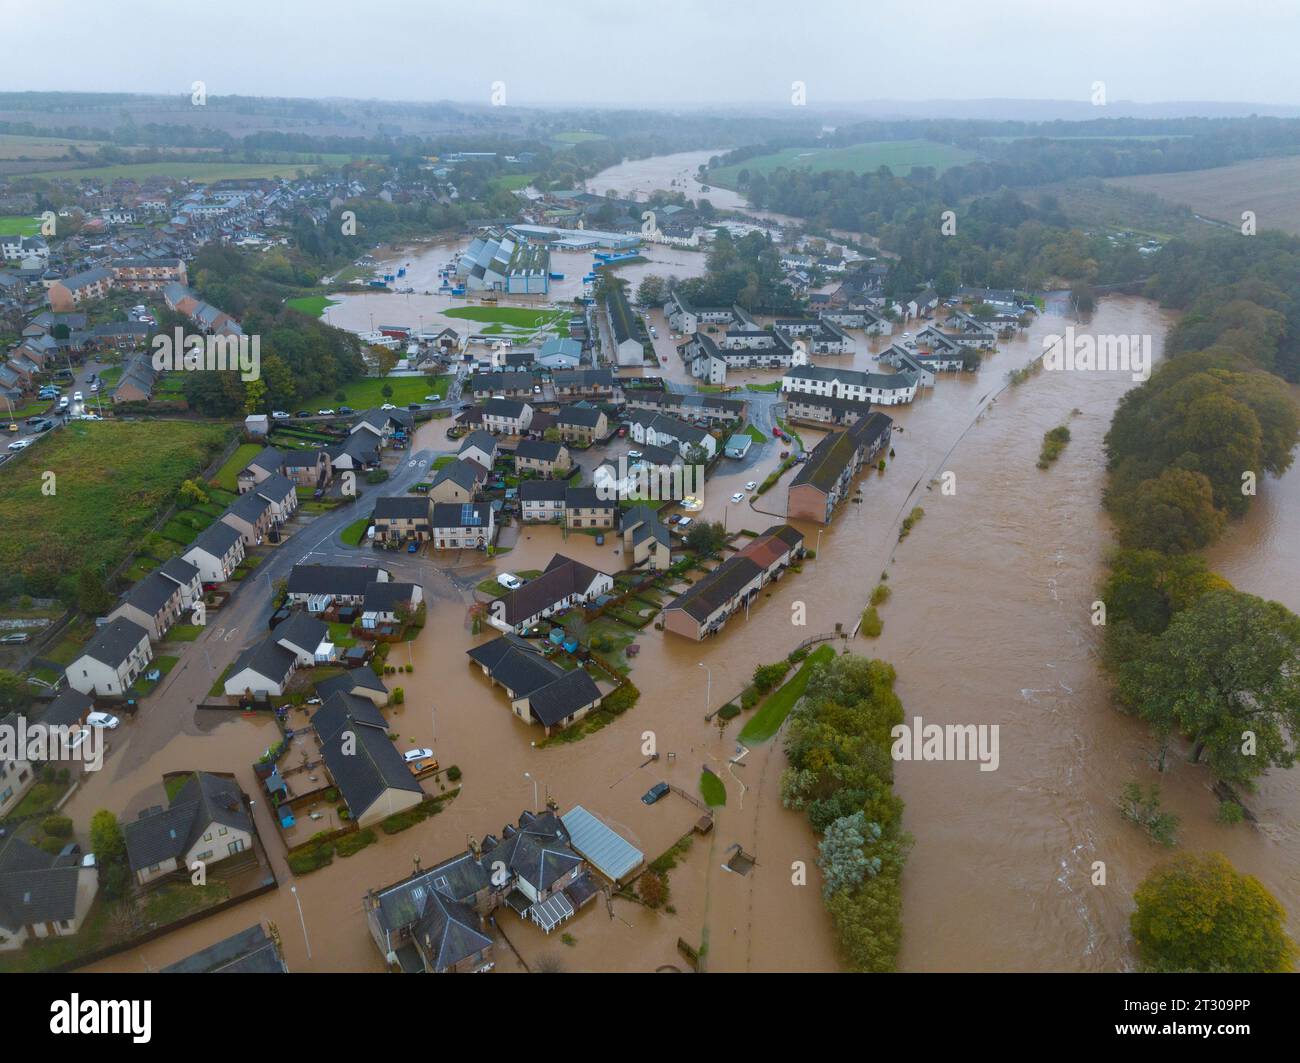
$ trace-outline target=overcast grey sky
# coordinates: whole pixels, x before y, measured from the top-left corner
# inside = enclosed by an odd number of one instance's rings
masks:
[[[1103,81],[1110,101],[1220,101],[1300,104],[1295,56],[1300,39],[1300,11],[1294,0],[840,0],[655,0],[636,4],[618,0],[217,0],[0,0],[5,56],[0,68],[0,89],[186,93],[194,80],[205,81],[208,93],[488,102],[491,82],[504,81],[511,104],[789,103],[791,81],[806,82],[809,106],[867,100],[1016,98],[1087,101],[1093,82]]]

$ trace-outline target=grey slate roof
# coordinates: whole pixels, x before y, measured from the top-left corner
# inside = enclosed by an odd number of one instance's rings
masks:
[[[115,669],[127,660],[130,654],[143,640],[147,640],[148,634],[145,628],[124,617],[118,617],[99,629],[97,633],[85,647],[81,653]]]
[[[212,825],[223,826],[253,834],[253,825],[245,809],[238,785],[232,780],[204,772],[195,772],[177,793],[166,810],[146,814],[123,825],[130,867],[137,871],[186,854]]]
[[[262,974],[287,973],[287,968],[273,940],[265,932],[260,923],[220,941],[181,960],[162,968],[160,973],[204,974],[215,973]]]
[[[15,932],[26,926],[48,922],[61,922],[75,917],[78,870],[77,863],[45,852],[12,835],[7,840],[0,837],[0,926]]]

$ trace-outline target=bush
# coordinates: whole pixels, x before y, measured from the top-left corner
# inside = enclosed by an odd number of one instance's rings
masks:
[[[605,697],[602,702],[601,708],[614,715],[618,715],[633,707],[639,698],[639,691],[629,680]]]
[[[740,714],[740,707],[733,702],[725,705],[719,710],[717,715],[726,721],[734,718]]]
[[[747,710],[751,709],[759,702],[760,694],[751,684],[743,690],[741,696],[741,705],[742,709]]]
[[[1216,818],[1221,824],[1232,825],[1242,822],[1244,818],[1244,810],[1241,804],[1234,801],[1222,801],[1217,809]]]
[[[670,894],[667,877],[656,870],[648,869],[640,877],[637,884],[637,891],[642,901],[648,908],[657,909],[666,902]]]
[[[342,857],[350,857],[375,842],[377,837],[372,829],[365,829],[353,834],[348,835],[339,840],[336,847],[338,855]]]
[[[878,606],[883,604],[888,601],[891,595],[891,589],[883,584],[878,584],[873,590],[870,600],[870,606]]]
[[[42,828],[45,834],[53,838],[71,838],[73,831],[73,822],[69,817],[58,815],[51,815],[42,822]]]
[[[792,666],[791,662],[787,659],[775,663],[756,666],[753,673],[753,685],[760,694],[765,694],[776,687],[785,677]]]
[[[366,477],[366,483],[374,485],[383,483],[389,479],[389,471],[385,469],[375,469],[368,473]]]
[[[446,774],[449,781],[458,782],[462,777],[462,771],[457,765],[453,765],[448,768]]]
[[[318,869],[332,863],[334,847],[330,842],[306,847],[298,851],[289,853],[287,857],[287,863],[295,875],[305,874]]]
[[[883,629],[883,623],[875,607],[871,606],[863,612],[860,631],[863,636],[870,638],[878,638]]]

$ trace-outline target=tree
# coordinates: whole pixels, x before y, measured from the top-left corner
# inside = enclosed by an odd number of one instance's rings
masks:
[[[32,688],[20,675],[10,670],[0,669],[0,718],[11,712],[17,712],[25,709],[32,699]]]
[[[700,521],[693,524],[685,539],[686,546],[702,555],[713,555],[723,548],[727,541],[727,534],[721,522]]]
[[[209,496],[195,480],[187,479],[182,483],[178,493],[178,504],[184,507],[204,504],[209,501]]]
[[[1155,971],[1177,972],[1285,973],[1292,971],[1298,950],[1285,931],[1286,911],[1255,877],[1238,872],[1221,853],[1183,854],[1152,871],[1134,893],[1136,906],[1129,923],[1143,966]]]
[[[1168,553],[1184,553],[1204,547],[1219,537],[1226,523],[1226,516],[1215,507],[1211,483],[1203,473],[1172,467],[1163,470],[1157,478],[1143,481],[1117,516],[1120,526],[1120,540],[1124,546],[1134,548],[1152,548]]]
[[[879,825],[867,823],[863,812],[859,810],[850,815],[836,819],[828,826],[818,849],[818,865],[824,876],[823,895],[827,900],[836,892],[857,886],[868,875],[874,873],[864,850],[869,828],[874,827],[877,838],[880,830]],[[879,861],[873,870],[879,871]]]
[[[102,613],[112,606],[113,598],[106,588],[103,578],[91,567],[83,567],[78,571],[77,592],[77,605],[85,614],[94,615]]]
[[[1295,736],[1300,734],[1300,672],[1295,663],[1300,654],[1300,618],[1280,604],[1232,590],[1209,591],[1173,618],[1166,629],[1141,655],[1121,667],[1119,689],[1121,699],[1165,739],[1176,730],[1188,735],[1194,744],[1191,761],[1204,760],[1219,779],[1247,785],[1270,766],[1291,767],[1296,759]]]
[[[92,815],[90,827],[90,842],[100,873],[100,884],[106,900],[114,900],[128,896],[131,877],[127,861],[125,837],[115,815],[110,810],[102,809]]]

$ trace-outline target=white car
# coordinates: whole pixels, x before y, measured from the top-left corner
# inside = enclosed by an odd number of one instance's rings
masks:
[[[73,401],[79,403],[84,401],[84,395],[82,391],[79,390],[74,393],[73,397]]]
[[[316,412],[318,416],[331,416],[335,415],[335,411],[332,409],[320,409]]]
[[[277,411],[273,411],[271,415],[273,420],[285,420],[290,419],[291,415],[287,412],[278,410]]]
[[[100,389],[101,384],[97,381],[90,385],[90,390],[92,394],[98,393]]]
[[[425,395],[424,400],[425,402],[434,403],[441,401],[438,395],[435,394]]]
[[[684,528],[691,524],[694,519],[690,517],[682,517],[677,524],[677,528]]]
[[[59,400],[58,405],[58,409],[61,410],[68,408],[70,401],[67,396],[62,396]]]
[[[87,717],[86,721],[90,726],[99,728],[114,729],[118,727],[120,723],[119,718],[110,714],[102,712],[91,712]]]
[[[406,751],[403,755],[404,761],[408,763],[412,763],[433,758],[433,750],[426,748],[418,748]]]
[[[630,459],[639,459],[643,457],[643,453],[641,451],[632,449],[628,451],[626,456]]]
[[[7,445],[10,451],[20,451],[31,445],[33,441],[30,439],[21,439]]]
[[[758,483],[755,481],[748,481],[744,486],[746,491],[753,491],[758,487]]]
[[[391,403],[386,403],[381,406],[381,410],[394,410],[398,407]]]
[[[730,501],[733,503],[738,503],[743,501],[745,497],[744,492],[736,492],[731,496]]]
[[[508,573],[502,573],[497,576],[497,583],[509,590],[515,590],[524,585],[524,581],[514,574]]]

